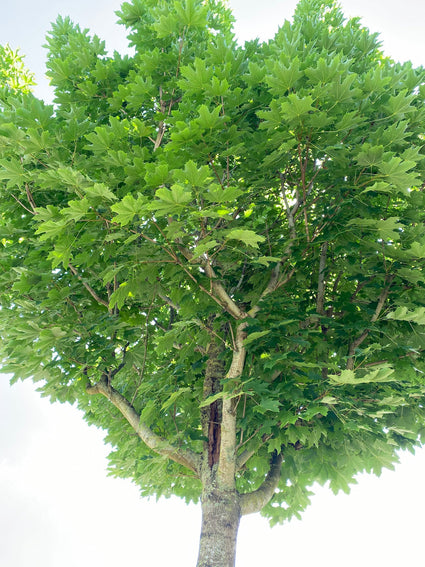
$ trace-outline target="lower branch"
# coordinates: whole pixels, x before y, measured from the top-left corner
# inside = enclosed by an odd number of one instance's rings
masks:
[[[246,449],[238,456],[236,464],[236,469],[239,470],[244,466],[247,462],[256,452],[255,450],[247,449]]]
[[[240,496],[240,500],[241,514],[244,515],[260,512],[266,504],[270,501],[278,485],[281,475],[281,467],[283,460],[283,455],[274,451],[270,464],[270,469],[262,485],[256,490],[250,493],[242,494]]]
[[[121,413],[132,427],[143,442],[152,450],[158,454],[167,457],[177,463],[182,465],[199,475],[200,457],[195,453],[186,449],[179,449],[173,446],[164,438],[154,432],[140,420],[140,416],[124,396],[123,396],[109,384],[107,378],[103,377],[96,385],[86,387],[88,395],[101,394],[107,398]]]

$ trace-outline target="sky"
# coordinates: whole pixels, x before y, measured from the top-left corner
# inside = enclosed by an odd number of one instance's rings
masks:
[[[6,375],[0,378],[0,565],[7,567],[113,567],[130,564],[136,565],[188,567],[196,563],[201,511],[196,506],[187,506],[175,499],[155,501],[140,498],[137,488],[129,482],[106,476],[108,446],[104,445],[102,432],[87,426],[76,409],[68,405],[52,405],[36,393],[31,382],[19,383],[10,388]],[[314,564],[318,567],[370,567],[374,566],[397,567],[401,564],[418,564],[423,556],[423,511],[425,507],[425,452],[424,448],[415,455],[403,454],[395,472],[385,471],[380,478],[362,475],[350,495],[333,495],[329,490],[320,488],[302,519],[271,529],[260,515],[243,517],[239,534],[237,567],[254,567],[272,563],[277,567]],[[0,44],[9,43],[26,55],[26,63],[36,74],[38,96],[51,100],[51,93],[43,76],[45,51],[41,47],[50,22],[59,14],[66,15],[106,40],[107,49],[126,50],[125,30],[115,25],[118,0],[15,0],[2,5],[0,25]],[[425,64],[425,4],[416,0],[342,0],[346,16],[362,16],[362,22],[373,31],[380,31],[385,53],[398,60],[412,60],[415,65]],[[296,2],[291,0],[234,0],[230,2],[237,20],[235,28],[240,40],[271,37],[283,21],[291,18]]]

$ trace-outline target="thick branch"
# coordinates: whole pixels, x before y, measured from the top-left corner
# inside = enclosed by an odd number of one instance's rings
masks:
[[[260,512],[271,499],[280,480],[283,456],[274,452],[270,464],[270,469],[263,483],[256,491],[240,495],[240,506],[242,515]]]
[[[105,377],[100,380],[97,384],[87,387],[88,395],[101,394],[107,398],[122,414],[140,438],[150,449],[158,454],[168,458],[188,468],[197,474],[199,474],[200,459],[198,455],[190,450],[177,448],[173,446],[164,438],[154,432],[140,420],[140,416],[126,398],[122,395],[110,385]]]
[[[208,261],[203,264],[207,275],[211,281],[211,287],[223,308],[236,319],[240,320],[246,317],[246,315],[239,307],[236,303],[228,294],[220,282],[216,280],[216,275],[209,261]]]
[[[240,470],[256,452],[255,450],[251,449],[246,449],[238,456],[236,464],[236,470]]]
[[[263,291],[260,296],[259,302],[251,308],[251,309],[248,313],[248,317],[254,318],[260,309],[260,303],[262,299],[274,291],[279,287],[279,278],[280,274],[281,262],[278,262],[271,272],[269,281],[266,287]]]
[[[235,398],[224,397],[222,407],[221,439],[220,444],[220,457],[217,474],[218,481],[220,488],[228,490],[234,490],[235,486],[236,460],[236,415]],[[238,327],[235,339],[235,347],[230,368],[226,376],[227,380],[236,380],[242,373],[244,367],[246,352],[244,341],[246,337],[246,331],[247,323],[243,322]]]
[[[355,351],[362,343],[366,338],[370,332],[370,328],[366,328],[350,345],[349,350],[347,364],[347,370],[353,370],[354,366],[354,357]],[[388,284],[382,291],[378,299],[378,302],[374,313],[371,319],[371,324],[376,322],[381,312],[388,297],[389,292],[394,276],[391,276],[389,279]]]

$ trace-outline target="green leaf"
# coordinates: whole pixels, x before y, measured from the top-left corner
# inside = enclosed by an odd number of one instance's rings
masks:
[[[402,158],[395,156],[388,161],[379,164],[379,169],[382,174],[388,178],[388,182],[392,184],[404,193],[407,193],[410,188],[416,185],[419,180],[417,173],[406,173],[411,169],[415,167],[416,163],[413,161],[402,160]]]
[[[28,181],[29,177],[25,172],[21,162],[15,158],[5,159],[0,160],[0,180],[8,180],[8,186],[12,186],[16,185],[19,187],[23,185]]]
[[[165,215],[170,215],[183,212],[187,207],[188,203],[192,201],[193,199],[192,191],[185,187],[179,184],[175,184],[169,189],[162,187],[156,190],[155,196],[160,200],[152,202],[150,206],[153,210],[164,214]]]
[[[210,175],[210,170],[208,166],[202,166],[198,168],[193,160],[189,160],[185,165],[184,172],[184,178],[188,183],[194,187],[203,187]]]
[[[254,259],[255,263],[258,263],[267,267],[272,263],[277,263],[281,261],[281,258],[277,257],[269,256],[260,256]]]
[[[278,400],[267,398],[263,399],[262,399],[259,405],[254,407],[254,411],[261,414],[265,414],[267,412],[279,412],[281,404]]]
[[[206,129],[213,129],[220,124],[223,118],[220,115],[221,110],[221,106],[217,106],[210,112],[209,108],[205,105],[201,105],[198,110],[199,114],[199,119],[198,117],[197,122],[201,128]]]
[[[257,234],[254,231],[246,229],[233,229],[226,233],[226,240],[236,240],[240,241],[249,246],[256,248],[258,248],[258,244],[265,241],[265,237]]]
[[[162,405],[160,410],[165,411],[176,403],[178,399],[181,395],[191,391],[190,387],[184,387],[172,393],[164,403]]]
[[[385,193],[389,193],[393,192],[393,188],[391,187],[389,183],[383,182],[375,182],[372,186],[368,187],[360,193],[362,194],[370,192]]]
[[[244,193],[242,190],[236,187],[227,187],[223,189],[220,185],[213,184],[209,186],[208,191],[202,195],[208,202],[223,203],[233,202]]]
[[[79,200],[72,200],[68,202],[68,207],[61,210],[61,214],[68,222],[72,220],[76,222],[85,217],[89,211],[90,205],[89,201],[85,198]]]
[[[400,231],[402,230],[402,226],[399,222],[399,218],[391,217],[390,218],[381,220],[360,218],[351,219],[347,224],[347,226],[356,226],[371,231],[376,231],[379,237],[385,240],[399,240],[400,236]]]
[[[109,308],[112,309],[116,306],[119,309],[121,309],[128,297],[132,292],[132,286],[127,282],[122,282],[119,286],[111,295],[109,299]]]
[[[216,401],[220,399],[223,399],[223,397],[227,397],[227,394],[222,391],[208,397],[199,404],[199,408],[207,407]],[[236,396],[237,395],[233,396],[236,397]]]
[[[400,223],[398,218],[394,217],[390,217],[383,220],[379,220],[377,223],[377,229],[380,237],[384,240],[399,240],[403,227]]]
[[[305,116],[316,111],[316,110],[313,106],[313,99],[310,95],[300,98],[296,93],[292,93],[288,95],[287,100],[282,103],[281,106],[282,117],[289,121],[294,121],[298,122],[300,118]]]
[[[127,194],[121,201],[112,205],[111,210],[116,213],[116,215],[113,220],[118,223],[122,226],[124,226],[132,222],[135,215],[142,215],[145,211],[145,206],[146,202],[144,197],[139,194],[136,200],[131,194]]]
[[[408,258],[418,259],[422,259],[425,258],[425,243],[415,242],[413,242],[411,246],[408,250],[403,250],[403,255],[404,255]]]
[[[108,126],[103,126],[101,127],[96,127],[95,131],[85,136],[87,140],[92,144],[85,146],[85,149],[89,150],[96,153],[101,153],[105,152],[113,146],[114,140],[114,135]]]
[[[179,82],[182,88],[191,92],[203,92],[206,87],[213,77],[213,68],[207,67],[205,60],[195,57],[193,64],[189,66],[184,66],[180,72],[185,79]]]
[[[43,241],[56,238],[63,231],[67,224],[67,219],[61,220],[52,220],[46,221],[41,223],[39,227],[37,228],[36,233],[41,235],[40,240]]]
[[[177,15],[169,13],[167,14],[161,15],[158,21],[154,23],[152,27],[156,32],[159,39],[164,38],[172,35],[178,32],[179,24],[179,20]]]
[[[254,342],[261,337],[265,336],[271,332],[270,330],[265,330],[267,331],[254,332],[249,334],[247,338],[244,341],[244,345],[247,346],[252,343]]]
[[[179,22],[182,25],[190,27],[205,27],[207,23],[207,6],[203,5],[203,3],[198,0],[182,0],[174,2],[174,7],[177,13]]]
[[[80,172],[71,167],[60,167],[49,172],[55,180],[56,179],[67,186],[74,189],[83,189],[87,184],[87,180],[84,175]]]
[[[272,94],[279,95],[283,95],[287,90],[291,89],[302,76],[304,74],[300,70],[300,58],[297,56],[291,60],[289,66],[285,66],[282,62],[274,62],[274,66],[270,69],[270,73],[266,75],[266,81]]]
[[[373,146],[369,144],[365,144],[360,153],[356,157],[357,164],[363,167],[370,167],[378,165],[382,163],[383,159],[384,151],[384,147],[381,145],[377,146]]]
[[[334,405],[338,403],[338,399],[333,396],[327,395],[320,399],[320,402],[324,404]]]
[[[425,307],[420,307],[414,310],[410,310],[405,306],[399,306],[395,311],[388,313],[386,317],[393,320],[406,321],[413,322],[420,325],[425,325]]]
[[[391,96],[387,104],[387,108],[392,115],[402,116],[406,113],[415,109],[411,105],[414,95],[408,93],[408,89],[402,89],[397,95]]]
[[[199,257],[213,248],[219,245],[219,244],[220,243],[215,240],[208,240],[206,243],[203,239],[200,244],[197,245],[193,251],[193,255],[192,258],[195,259],[199,258]]]
[[[425,275],[422,271],[418,269],[400,268],[397,272],[398,276],[403,278],[412,283],[417,284],[420,282],[424,282],[425,284]]]
[[[88,198],[99,199],[97,198],[108,201],[112,201],[117,200],[117,196],[103,183],[97,183],[92,186],[88,186],[83,189]]]
[[[340,385],[356,385],[368,383],[390,382],[396,380],[393,376],[394,372],[394,368],[386,365],[381,365],[370,372],[363,374],[349,370],[343,370],[339,375],[329,375],[328,377],[331,382]]]
[[[337,76],[339,76],[341,64],[341,56],[342,55],[338,54],[329,61],[323,57],[318,58],[316,62],[316,67],[310,67],[305,70],[306,75],[313,81],[316,83],[329,83]]]

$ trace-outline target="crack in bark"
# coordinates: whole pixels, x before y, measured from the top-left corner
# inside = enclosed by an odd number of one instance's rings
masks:
[[[231,397],[223,397],[222,414],[220,452],[220,458],[217,472],[218,486],[224,489],[231,490],[235,489],[236,459],[237,442],[236,441],[236,416],[235,399]],[[237,380],[242,373],[245,364],[246,350],[244,343],[246,336],[246,332],[247,322],[243,322],[238,325],[235,340],[235,349],[233,353],[231,365],[226,377],[227,380]]]
[[[220,400],[216,400],[207,406],[201,408],[201,418],[203,434],[208,440],[205,449],[208,455],[208,463],[210,470],[218,464],[220,455],[221,431],[221,424],[222,404]],[[221,380],[224,375],[224,363],[218,358],[223,349],[212,339],[207,349],[208,359],[206,367],[205,377],[203,391],[203,400],[221,391]]]

